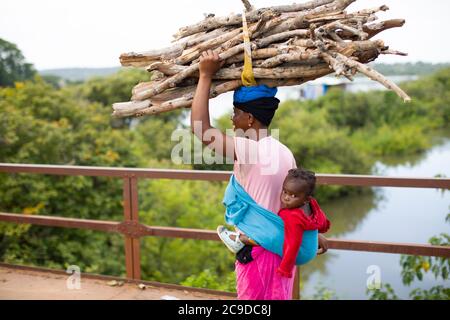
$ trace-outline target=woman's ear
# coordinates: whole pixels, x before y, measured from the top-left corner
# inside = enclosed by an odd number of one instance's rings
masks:
[[[248,126],[251,127],[253,125],[254,121],[254,116],[250,113],[248,113]]]

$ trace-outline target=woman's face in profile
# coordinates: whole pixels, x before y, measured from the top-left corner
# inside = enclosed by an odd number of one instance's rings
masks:
[[[245,112],[235,107],[234,106],[231,118],[231,119],[233,126],[233,130],[235,131],[238,129],[244,130],[244,131],[248,129],[248,113]]]

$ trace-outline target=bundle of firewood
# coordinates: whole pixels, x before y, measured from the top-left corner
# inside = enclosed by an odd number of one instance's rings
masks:
[[[258,9],[253,9],[247,0],[243,0],[246,9],[245,15],[250,41],[253,72],[258,84],[266,84],[273,87],[298,85],[332,73],[352,80],[354,75],[359,72],[393,90],[405,101],[411,100],[399,87],[367,65],[381,54],[407,55],[404,53],[392,50],[380,40],[371,40],[374,36],[386,29],[403,26],[405,21],[401,19],[376,22],[378,12],[389,10],[384,6],[348,13],[345,9],[356,0],[315,0],[304,3]],[[202,22],[182,28],[175,34],[173,45],[163,49],[139,53],[125,53],[120,56],[121,65],[143,68],[152,73],[151,81],[140,83],[133,88],[131,101],[115,103],[113,115],[119,117],[155,114],[191,106],[198,80],[199,58],[203,51],[210,49],[218,53],[221,59],[225,61],[223,67],[215,74],[210,93],[211,98],[242,86],[241,77],[244,59],[243,14],[234,14],[224,17],[217,17],[210,13]]]

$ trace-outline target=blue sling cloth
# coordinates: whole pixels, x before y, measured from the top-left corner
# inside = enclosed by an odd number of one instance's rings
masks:
[[[255,241],[265,249],[281,256],[283,252],[284,234],[284,222],[278,215],[258,205],[237,181],[234,175],[232,175],[224,195],[223,203],[226,208],[225,215],[226,223],[230,225],[235,226],[249,237]],[[296,264],[301,265],[305,264],[312,260],[317,254],[318,244],[318,230],[308,230],[304,232],[302,241],[299,252],[296,259]]]

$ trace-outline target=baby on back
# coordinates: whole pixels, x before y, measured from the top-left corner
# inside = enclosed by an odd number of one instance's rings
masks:
[[[282,260],[277,270],[280,275],[286,277],[292,277],[292,271],[296,263],[296,258],[302,243],[303,233],[309,230],[318,230],[319,233],[326,233],[330,227],[330,223],[326,216],[313,196],[316,182],[316,178],[314,173],[300,168],[288,170],[289,171],[284,181],[280,196],[281,203],[281,207],[278,213],[284,223],[284,238]],[[224,226],[219,226],[217,230],[220,237],[227,247],[239,257],[244,258],[240,260],[251,262],[251,257],[245,258],[245,255],[251,254],[251,250],[244,250],[250,246],[257,246],[258,244],[248,235],[238,232],[230,232]]]

